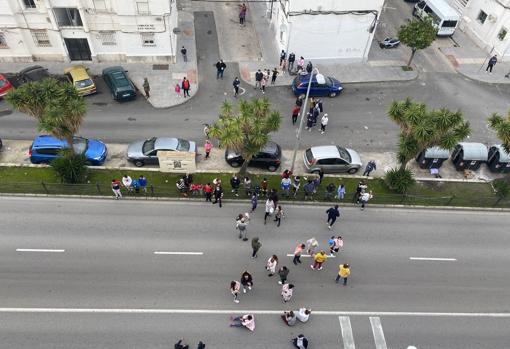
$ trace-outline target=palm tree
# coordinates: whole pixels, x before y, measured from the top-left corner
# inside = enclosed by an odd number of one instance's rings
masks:
[[[452,112],[446,108],[428,111],[423,103],[414,102],[409,97],[402,101],[395,101],[389,106],[388,115],[400,128],[399,142],[397,156],[398,161],[400,164],[400,170],[406,169],[407,163],[421,152],[430,147],[436,146],[450,150],[454,148],[456,144],[466,138],[471,132],[469,122],[465,121],[461,112],[459,111]]]
[[[269,133],[277,131],[281,123],[281,115],[276,111],[271,111],[268,99],[254,99],[250,101],[241,100],[238,105],[239,111],[235,112],[232,105],[226,101],[222,104],[219,118],[210,128],[209,135],[213,138],[217,139],[221,145],[234,150],[242,156],[245,161],[239,171],[240,174],[245,174],[247,169],[248,164],[252,157],[260,151],[269,140]]]
[[[498,137],[502,142],[502,146],[507,153],[510,153],[510,110],[505,118],[495,112],[489,117],[488,122],[489,120],[489,125],[496,133]]]

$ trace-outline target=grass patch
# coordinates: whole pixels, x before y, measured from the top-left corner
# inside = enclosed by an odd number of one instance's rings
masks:
[[[402,70],[405,71],[413,71],[413,68],[409,66],[410,67],[406,66],[401,66]]]
[[[82,195],[113,196],[110,186],[112,178],[121,179],[122,175],[127,174],[134,179],[142,174],[146,176],[149,184],[152,188],[147,195],[157,197],[179,197],[175,183],[183,175],[158,172],[111,170],[91,170],[86,184],[73,185],[67,184],[62,184],[51,168],[4,167],[0,167],[0,192],[11,193],[59,194]],[[373,191],[374,197],[370,203],[421,205],[495,207],[510,207],[510,199],[507,198],[499,201],[490,184],[480,183],[434,182],[419,182],[404,196],[389,190],[382,179],[367,180],[369,190]],[[329,183],[333,183],[337,186],[342,183],[346,186],[347,195],[343,202],[350,202],[360,179],[354,178],[333,178],[326,175],[314,198],[318,201],[339,201],[334,199],[325,200],[325,188]],[[237,198],[231,194],[230,183],[231,174],[208,174],[199,173],[193,175],[194,182],[204,184],[210,182],[215,178],[221,179],[224,186],[224,198]],[[280,175],[250,175],[253,185],[262,181],[264,177],[268,179],[269,188],[280,188]],[[295,200],[303,200],[304,194],[302,187]],[[241,184],[240,199],[247,199]],[[131,194],[142,197],[146,194]],[[294,199],[291,194],[290,200]]]

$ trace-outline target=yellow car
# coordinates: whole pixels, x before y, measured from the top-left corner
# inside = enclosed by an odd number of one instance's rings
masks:
[[[64,72],[71,84],[76,87],[80,95],[84,96],[96,93],[96,87],[93,80],[89,75],[86,68],[82,65],[76,65],[65,69]]]

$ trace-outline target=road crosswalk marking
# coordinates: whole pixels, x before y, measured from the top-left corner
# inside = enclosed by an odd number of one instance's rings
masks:
[[[386,343],[383,331],[381,322],[379,317],[369,317],[371,325],[375,343],[376,347],[376,349],[387,349]]]
[[[339,320],[340,324],[344,347],[344,349],[355,349],[355,347],[353,335],[350,320],[351,319],[347,316],[339,316]]]

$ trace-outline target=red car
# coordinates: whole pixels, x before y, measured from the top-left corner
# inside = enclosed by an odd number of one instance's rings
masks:
[[[6,95],[13,87],[11,83],[1,74],[0,75],[0,97],[2,97]]]

